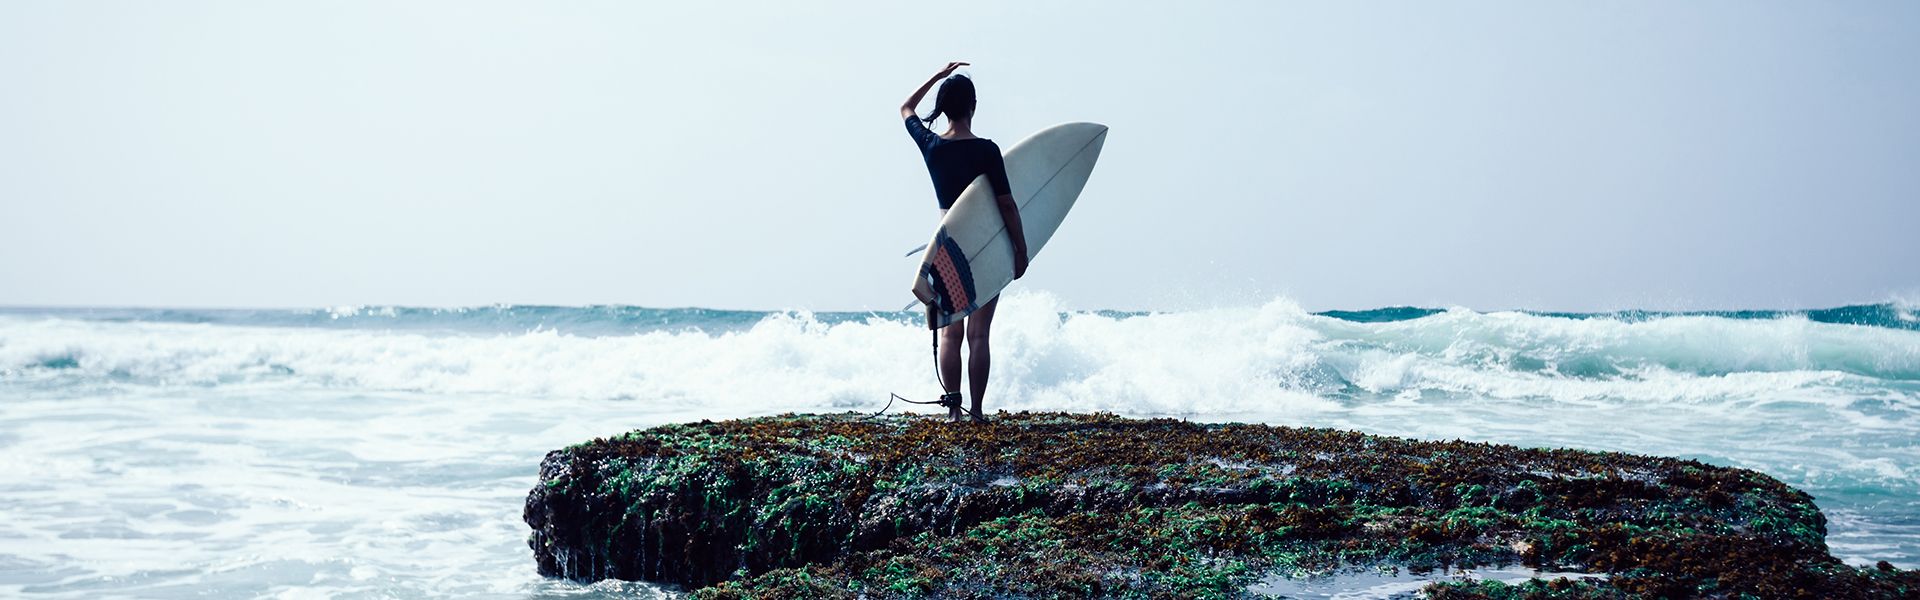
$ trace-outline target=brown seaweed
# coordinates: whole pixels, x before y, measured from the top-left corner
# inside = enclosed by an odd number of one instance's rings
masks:
[[[551,452],[525,505],[540,573],[586,581],[610,578],[679,584],[703,598],[789,597],[948,598],[1057,597],[1254,597],[1248,587],[1264,576],[1362,569],[1426,570],[1508,565],[1607,574],[1597,579],[1435,583],[1426,592],[1435,598],[1612,598],[1616,597],[1837,598],[1913,597],[1920,589],[1916,571],[1851,567],[1830,556],[1825,545],[1825,520],[1810,496],[1757,472],[1679,459],[1453,441],[1420,441],[1325,429],[1127,419],[1107,414],[1002,413],[989,425],[962,425],[908,416],[869,420],[853,415],[797,415],[655,427]]]

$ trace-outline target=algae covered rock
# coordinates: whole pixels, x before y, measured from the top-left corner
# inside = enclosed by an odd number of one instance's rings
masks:
[[[1004,413],[984,426],[905,416],[799,415],[661,426],[555,451],[546,456],[524,512],[540,573],[586,581],[609,578],[679,584],[706,598],[789,597],[1259,597],[1263,578],[1358,569],[1427,570],[1517,564],[1544,570],[1606,574],[1596,578],[1435,584],[1424,593],[1443,598],[1784,597],[1901,597],[1920,592],[1920,572],[1849,567],[1827,554],[1824,519],[1808,495],[1759,473],[1670,458],[1381,437],[1336,430],[1129,419],[1106,415]]]

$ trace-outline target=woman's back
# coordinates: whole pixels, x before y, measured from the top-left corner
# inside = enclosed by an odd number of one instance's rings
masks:
[[[950,140],[942,138],[933,132],[918,118],[908,116],[905,120],[906,128],[920,149],[934,186],[939,206],[942,210],[947,210],[973,180],[984,174],[997,195],[1010,193],[1001,152],[997,144],[987,138],[974,138]]]

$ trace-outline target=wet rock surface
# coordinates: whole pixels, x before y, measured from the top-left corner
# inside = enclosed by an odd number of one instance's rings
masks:
[[[1259,597],[1271,578],[1345,572],[1424,571],[1516,565],[1546,571],[1603,574],[1599,577],[1434,583],[1422,591],[1433,598],[1604,598],[1637,597],[1886,598],[1920,595],[1920,571],[1846,566],[1826,552],[1824,519],[1809,496],[1760,473],[1668,458],[1470,443],[1419,441],[1332,430],[1052,413],[1000,414],[987,425],[953,424],[931,418],[804,415],[667,425],[550,452],[524,508],[540,573],[586,581],[610,578],[679,584],[702,598],[792,597],[949,598],[1054,597]]]

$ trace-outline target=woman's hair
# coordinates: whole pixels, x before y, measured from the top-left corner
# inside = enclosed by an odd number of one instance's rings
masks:
[[[950,122],[956,119],[969,119],[973,114],[976,103],[976,96],[974,84],[966,75],[954,74],[943,81],[937,93],[934,111],[931,115],[923,119],[930,126],[944,113]]]

